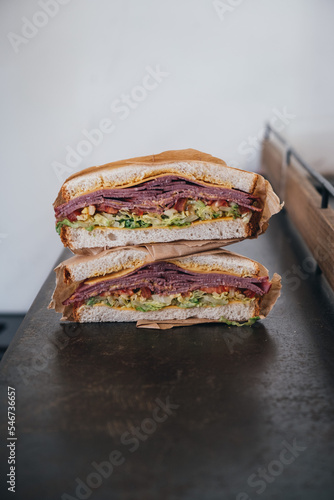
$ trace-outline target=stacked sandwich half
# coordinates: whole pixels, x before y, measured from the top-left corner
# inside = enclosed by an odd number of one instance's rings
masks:
[[[280,281],[278,274],[269,280],[268,271],[257,262],[221,248],[227,245],[248,238],[256,238],[267,229],[269,217],[278,212],[281,206],[269,183],[257,174],[228,167],[223,161],[194,150],[168,152],[154,156],[131,159],[83,170],[65,181],[54,204],[57,230],[63,243],[77,255],[56,267],[57,284],[50,306],[63,313],[63,319],[82,322],[119,321],[139,321],[145,324],[161,322],[185,321],[191,318],[197,321],[219,321],[240,324],[248,324],[267,315],[279,295]]]

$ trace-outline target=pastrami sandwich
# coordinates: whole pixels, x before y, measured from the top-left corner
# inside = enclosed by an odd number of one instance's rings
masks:
[[[152,260],[146,248],[134,247],[108,250],[93,256],[75,256],[56,267],[57,285],[49,307],[63,313],[63,319],[81,322],[125,322],[141,320],[183,320],[189,318],[195,318],[241,324],[252,324],[256,319],[263,318],[269,313],[280,293],[280,277],[276,274],[270,282],[267,269],[251,259],[223,250],[215,250],[172,259]]]
[[[64,244],[74,252],[79,254],[82,249],[107,248],[156,242],[167,242],[179,240],[237,240],[257,236],[266,230],[270,216],[279,211],[281,206],[269,183],[258,174],[229,167],[221,160],[194,150],[169,151],[155,156],[144,157],[121,161],[87,169],[73,175],[65,181],[54,204],[56,219],[56,227]]]

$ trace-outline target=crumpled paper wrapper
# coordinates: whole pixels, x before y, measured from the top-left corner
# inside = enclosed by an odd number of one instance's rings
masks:
[[[230,245],[244,240],[244,238],[238,238],[234,239],[193,240],[177,240],[172,242],[150,243],[145,244],[119,247],[105,248],[100,247],[80,249],[75,250],[75,256],[94,256],[103,252],[116,251],[123,249],[136,247],[139,248],[146,248],[153,260],[162,260],[168,258],[193,254],[203,251],[203,249],[208,250],[222,247]]]
[[[253,195],[259,197],[264,205],[261,213],[261,217],[259,221],[259,225],[258,229],[256,233],[252,238],[256,238],[260,235],[264,233],[268,227],[270,217],[274,215],[279,212],[284,207],[284,202],[280,204],[280,200],[274,191],[270,183],[259,174],[256,186]]]

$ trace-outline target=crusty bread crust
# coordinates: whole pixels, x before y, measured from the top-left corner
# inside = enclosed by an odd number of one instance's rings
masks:
[[[64,183],[54,204],[56,206],[63,204],[74,198],[99,189],[108,189],[129,186],[165,174],[179,175],[195,181],[210,183],[222,187],[238,189],[253,194],[259,174],[230,167],[222,160],[193,149],[170,151],[155,155],[119,161],[86,169],[72,175]]]
[[[144,312],[128,309],[113,308],[108,306],[100,305],[90,306],[84,305],[73,309],[73,317],[74,321],[82,323],[89,322],[129,322],[141,320],[180,320],[192,317],[213,320],[219,320],[222,316],[228,320],[242,322],[259,315],[259,306],[258,299],[245,303],[239,301],[235,301],[223,306],[189,308],[167,307],[158,311],[154,311]]]
[[[148,243],[170,242],[180,240],[227,240],[237,238],[247,238],[253,235],[252,221],[248,223],[241,218],[233,219],[228,218],[224,219],[217,219],[210,221],[196,221],[189,226],[177,228],[143,228],[137,229],[115,228],[97,228],[92,231],[88,231],[83,228],[73,228],[66,226],[61,227],[60,237],[65,247],[68,247],[75,253],[77,249],[88,248],[112,248],[120,246],[137,245]]]

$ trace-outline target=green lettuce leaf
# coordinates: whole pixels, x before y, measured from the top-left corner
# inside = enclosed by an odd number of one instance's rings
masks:
[[[165,306],[164,304],[155,302],[147,303],[143,302],[143,303],[139,305],[135,305],[135,309],[139,311],[145,312],[150,311],[155,311],[164,308]]]
[[[62,226],[68,226],[73,228],[77,228],[82,227],[89,231],[90,231],[94,230],[95,226],[94,224],[88,224],[82,221],[78,221],[72,222],[67,219],[63,219],[65,220],[59,221],[56,224],[56,230],[58,234],[60,234]]]
[[[132,295],[128,295],[124,293],[115,296],[111,290],[109,296],[95,296],[90,298],[85,302],[89,306],[93,306],[100,303],[112,307],[123,307],[130,308],[145,312],[158,310],[168,306],[176,306],[180,308],[212,307],[226,305],[231,300],[237,299],[243,303],[247,303],[254,300],[247,297],[240,293],[224,292],[220,294],[216,293],[207,293],[200,290],[195,290],[190,295],[184,296],[180,294],[176,294],[169,296],[155,294],[150,298],[144,298],[139,291]],[[230,322],[229,324],[234,324]]]
[[[86,305],[91,306],[92,306],[97,303],[102,301],[101,300],[101,299],[98,295],[97,297],[91,297],[91,298],[87,300]]]
[[[253,325],[256,321],[260,319],[260,317],[258,316],[250,318],[247,322],[242,322],[242,323],[234,321],[230,321],[223,317],[221,317],[219,321],[220,321],[230,326],[249,326]]]

